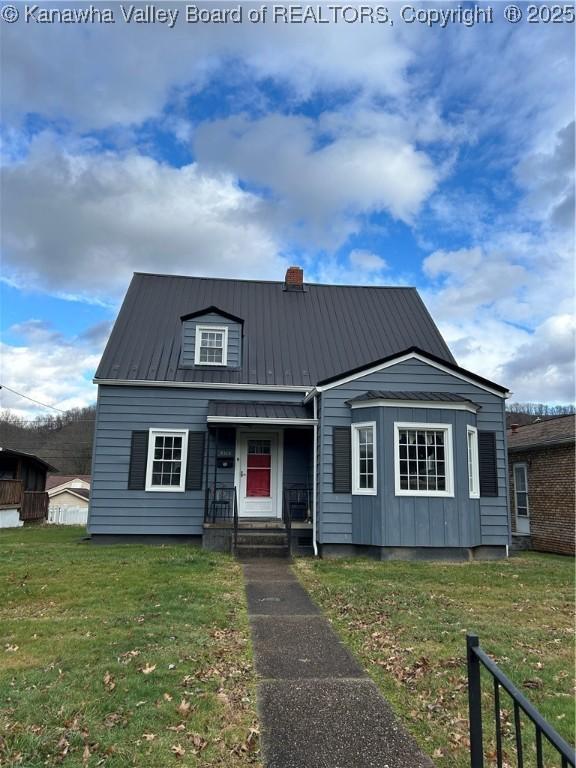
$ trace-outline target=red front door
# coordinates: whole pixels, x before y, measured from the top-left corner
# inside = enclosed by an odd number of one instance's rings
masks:
[[[248,439],[247,462],[246,497],[270,497],[271,493],[271,441],[259,439]]]

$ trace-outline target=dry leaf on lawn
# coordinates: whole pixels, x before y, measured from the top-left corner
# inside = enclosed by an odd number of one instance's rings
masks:
[[[143,674],[147,675],[151,673],[155,670],[157,665],[156,664],[152,665],[151,665],[147,663],[144,667],[140,668],[140,670]]]
[[[171,750],[174,755],[179,758],[184,756],[186,751],[184,747],[183,748],[180,744],[176,744],[171,747]]]

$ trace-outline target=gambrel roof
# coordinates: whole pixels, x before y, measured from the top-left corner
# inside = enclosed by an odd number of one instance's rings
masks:
[[[96,381],[187,382],[311,387],[320,381],[415,346],[452,366],[455,361],[415,288],[305,284],[304,290],[286,290],[284,281],[275,282],[170,276],[136,273],[133,278],[96,374]],[[182,318],[191,318],[207,308],[242,321],[242,365],[235,370],[180,367]]]

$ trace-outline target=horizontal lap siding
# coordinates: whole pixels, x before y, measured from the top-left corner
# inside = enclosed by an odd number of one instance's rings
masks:
[[[481,544],[508,544],[509,538],[504,403],[503,399],[423,362],[415,360],[403,362],[322,393],[321,477],[320,534],[323,543],[359,543],[385,546],[475,546]],[[377,497],[332,494],[332,426],[349,426],[352,420],[351,411],[345,401],[371,390],[446,392],[466,397],[482,407],[475,418],[472,412],[413,408],[369,408],[356,410],[355,421],[377,420],[379,436],[379,493]],[[455,413],[461,417],[454,441],[455,476],[457,480],[456,499],[416,497],[396,497],[394,493],[393,442],[393,420],[454,422]],[[499,497],[469,500],[467,486],[466,443],[465,423],[476,424],[478,429],[496,432],[497,465]],[[385,445],[389,454],[387,462],[383,451]],[[385,502],[383,496],[383,488],[387,489]]]
[[[219,390],[100,386],[97,407],[90,508],[88,528],[91,533],[122,534],[133,533],[201,535],[204,510],[204,490],[179,492],[152,492],[127,490],[132,431],[153,428],[176,428],[194,430],[207,429],[206,419],[209,400],[247,400],[291,402],[300,402],[303,395],[296,393],[280,393]]]
[[[195,350],[196,330],[197,326],[212,325],[219,327],[228,327],[227,367],[236,368],[241,367],[241,352],[242,330],[241,324],[213,313],[182,322],[182,347],[180,361],[181,367],[195,367]]]

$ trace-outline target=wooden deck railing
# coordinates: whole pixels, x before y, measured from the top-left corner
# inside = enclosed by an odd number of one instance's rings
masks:
[[[49,499],[47,492],[24,492],[20,515],[21,520],[25,521],[39,521],[47,518]]]
[[[23,484],[21,480],[7,479],[5,480],[0,480],[0,506],[11,506],[18,507],[22,504],[23,490]]]

